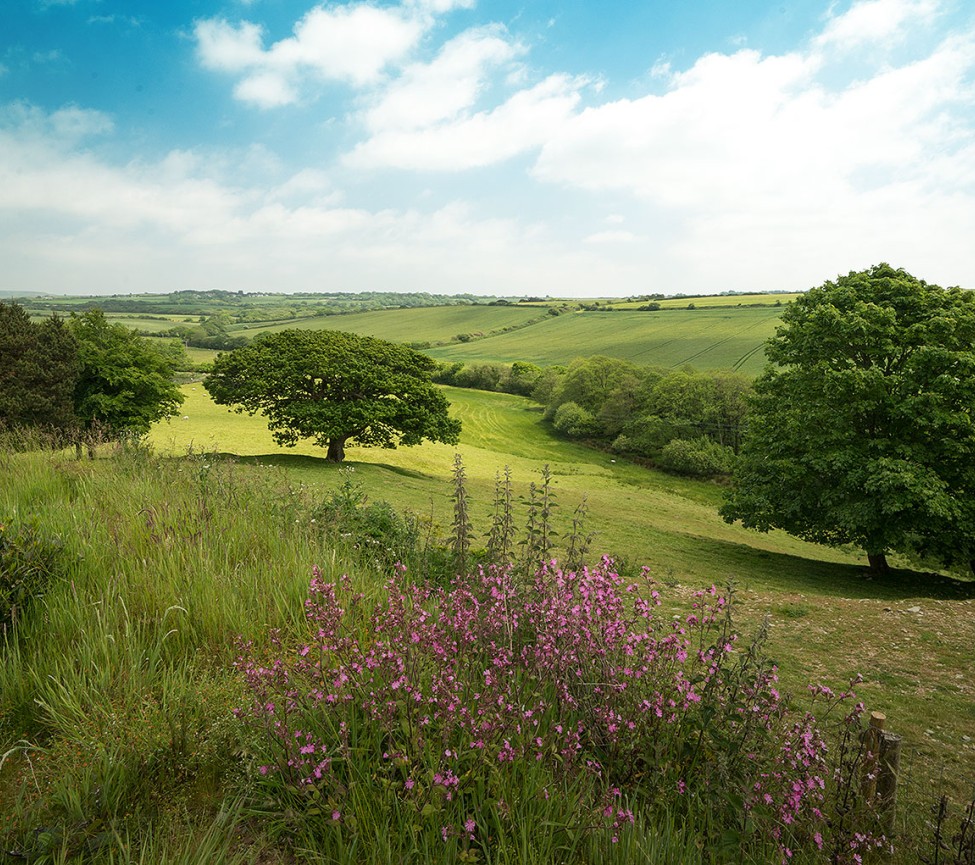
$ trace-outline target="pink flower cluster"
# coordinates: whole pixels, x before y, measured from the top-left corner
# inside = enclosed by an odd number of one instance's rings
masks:
[[[314,573],[305,607],[312,638],[287,653],[276,635],[271,642],[282,657],[260,664],[246,645],[237,661],[253,697],[248,713],[269,733],[276,758],[260,770],[296,787],[325,790],[338,809],[347,780],[336,767],[364,761],[420,813],[442,822],[448,811],[454,821],[442,827],[444,838],[476,839],[476,816],[486,805],[476,797],[498,773],[530,774],[529,765],[545,771],[539,777],[589,790],[584,821],[609,832],[614,843],[634,820],[634,802],[724,795],[727,788],[739,789],[744,810],[764,820],[784,851],[796,825],[821,821],[826,746],[810,714],[793,720],[775,688],[776,672],[755,647],[740,650],[731,626],[728,599],[713,586],[694,595],[692,612],[682,617],[661,616],[659,591],[645,570],[638,581],[627,582],[606,558],[598,566],[569,572],[551,562],[526,583],[504,568],[490,568],[455,580],[448,588],[412,584],[399,566],[372,610],[344,579],[337,585]],[[542,785],[537,797],[548,799],[548,787]]]

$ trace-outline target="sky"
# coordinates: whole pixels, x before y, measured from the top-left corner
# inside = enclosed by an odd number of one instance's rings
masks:
[[[933,283],[975,288],[975,5],[969,0],[685,0],[404,0],[315,4],[300,0],[4,0],[0,6],[0,290],[90,294],[222,289],[233,291],[399,291],[583,297],[805,289],[884,261]]]

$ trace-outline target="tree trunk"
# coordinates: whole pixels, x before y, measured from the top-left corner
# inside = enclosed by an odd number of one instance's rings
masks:
[[[347,438],[330,438],[325,460],[338,463],[343,461],[345,457],[344,445]]]
[[[889,572],[889,566],[884,552],[870,553],[867,554],[870,570],[877,574],[885,574]]]

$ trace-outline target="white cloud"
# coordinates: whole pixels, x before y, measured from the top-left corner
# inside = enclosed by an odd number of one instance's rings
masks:
[[[555,74],[531,88],[518,91],[497,107],[417,129],[384,129],[355,147],[345,160],[347,165],[358,168],[388,167],[424,171],[456,171],[487,166],[506,160],[542,145],[571,117],[581,98],[580,91],[587,81]]]
[[[636,235],[629,231],[623,230],[608,230],[595,233],[590,235],[585,238],[585,242],[593,244],[626,244],[635,242],[640,239]]]
[[[100,111],[69,105],[49,113],[43,111],[25,102],[15,102],[0,107],[0,131],[9,130],[17,135],[15,140],[44,140],[48,145],[66,148],[73,147],[85,139],[110,134],[114,129],[114,122],[110,116]]]
[[[298,101],[298,91],[294,83],[285,76],[273,71],[252,73],[239,82],[234,89],[234,95],[242,101],[249,102],[261,108],[272,108],[291,104]]]
[[[475,7],[475,0],[407,0],[404,5],[408,8],[412,8],[417,10],[422,13],[435,14],[445,14],[456,9],[471,9]]]
[[[399,77],[385,89],[374,106],[365,112],[364,119],[367,128],[374,133],[392,130],[407,130],[424,128],[441,121],[454,118],[474,104],[489,82],[491,74],[524,53],[525,49],[507,39],[501,28],[494,26],[466,31],[445,44],[432,62],[425,64],[417,63],[407,66]]]
[[[529,48],[499,25],[472,28],[438,42],[435,16],[471,5],[471,0],[404,0],[396,6],[315,7],[296,24],[292,36],[272,43],[257,24],[211,19],[195,25],[200,62],[233,77],[236,98],[266,108],[313,98],[322,81],[344,81],[356,89],[335,141],[353,141],[342,156],[288,169],[261,147],[224,155],[178,150],[156,163],[109,164],[90,149],[113,130],[111,117],[72,106],[48,115],[21,104],[0,112],[0,255],[7,277],[37,288],[97,289],[101,273],[138,274],[138,289],[215,286],[246,289],[387,288],[557,294],[625,293],[807,287],[835,274],[887,260],[933,282],[975,284],[975,34],[959,27],[947,38],[934,0],[864,0],[825,21],[821,32],[790,52],[771,56],[754,49],[706,54],[682,70],[658,62],[650,92],[627,99],[605,99],[592,79],[544,72],[530,65]],[[456,201],[457,188],[472,196],[483,182],[494,187],[482,206]],[[422,178],[369,175],[377,169],[427,173]],[[488,168],[459,182],[443,173]],[[407,204],[387,206],[400,193]]]
[[[832,88],[821,82],[818,61],[800,53],[768,58],[752,51],[702,57],[689,71],[674,75],[666,94],[612,102],[577,113],[543,147],[534,171],[537,178],[596,191],[624,190],[656,205],[683,212],[750,211],[790,213],[804,208],[827,213],[873,186],[908,178],[936,182],[935,171],[949,179],[963,169],[967,157],[958,144],[973,140],[972,116],[975,43],[951,38],[930,55],[899,67],[883,67],[872,76]],[[943,163],[935,170],[929,156],[938,153]]]
[[[830,17],[823,31],[813,43],[818,47],[849,51],[866,45],[883,44],[889,45],[907,39],[911,34],[911,28],[929,22],[938,12],[939,3],[935,0],[860,0],[842,14]]]
[[[260,64],[264,58],[262,28],[250,22],[243,22],[236,27],[221,19],[198,21],[195,27],[198,54],[203,65],[207,68],[231,72],[239,72]]]
[[[293,103],[299,99],[300,84],[307,79],[343,81],[357,87],[375,84],[387,68],[404,60],[433,22],[426,10],[403,7],[377,7],[364,2],[345,6],[317,7],[307,13],[294,25],[293,36],[278,41],[265,48],[263,28],[248,21],[234,25],[223,19],[198,20],[195,27],[198,55],[205,68],[244,75],[234,90],[236,97],[265,108]]]

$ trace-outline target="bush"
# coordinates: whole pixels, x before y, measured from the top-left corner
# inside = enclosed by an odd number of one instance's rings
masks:
[[[571,437],[578,438],[593,435],[598,432],[599,426],[597,421],[593,414],[574,402],[566,402],[559,406],[554,415],[553,422],[555,429]]]
[[[735,454],[731,447],[724,446],[705,438],[696,439],[674,439],[664,446],[657,460],[657,465],[666,471],[687,476],[706,478],[730,474],[734,468]]]
[[[0,629],[4,630],[19,619],[31,602],[41,596],[57,572],[58,563],[63,546],[60,539],[43,534],[34,523],[15,525],[0,521]]]
[[[342,470],[345,475],[342,485],[325,501],[312,511],[312,519],[335,543],[348,546],[363,553],[362,559],[374,563],[380,570],[387,570],[398,562],[414,562],[421,548],[418,525],[414,518],[401,516],[387,501],[369,501],[360,484],[353,480],[351,468]]]

